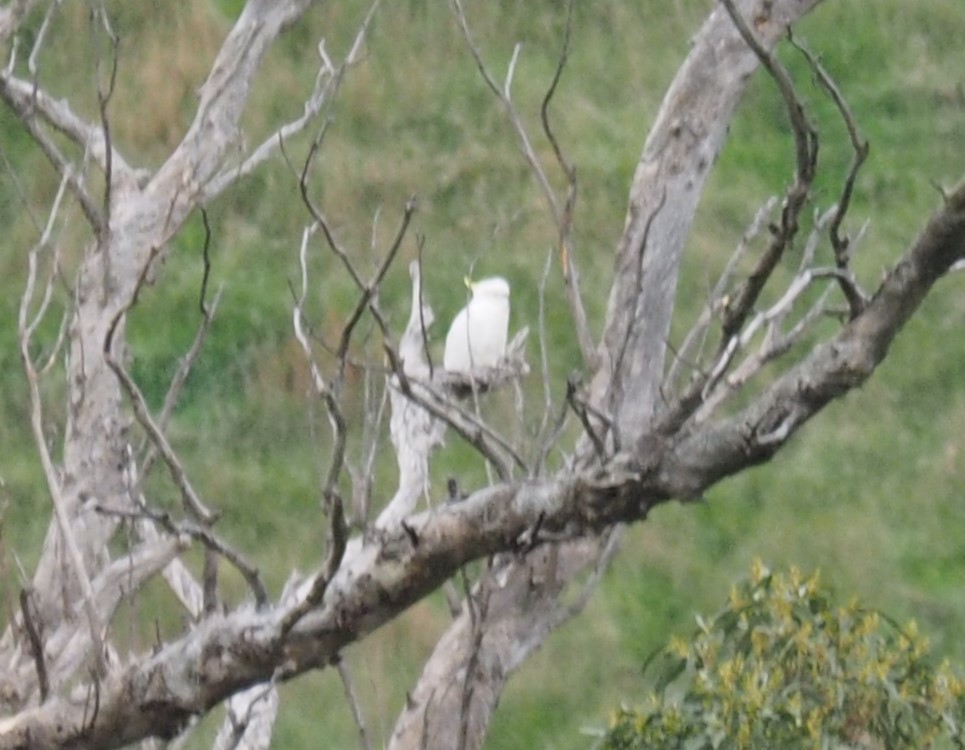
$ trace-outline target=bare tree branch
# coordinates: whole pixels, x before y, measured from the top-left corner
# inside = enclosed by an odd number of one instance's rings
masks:
[[[385,529],[397,528],[403,519],[414,511],[421,497],[429,495],[429,457],[442,441],[445,427],[438,417],[404,391],[410,375],[428,377],[431,369],[425,354],[426,331],[434,322],[434,314],[423,295],[421,265],[415,260],[408,265],[412,291],[409,320],[399,342],[398,354],[393,351],[395,375],[389,379],[387,388],[391,411],[389,430],[399,470],[398,486],[394,495],[385,506],[375,523],[376,528]]]
[[[770,197],[759,209],[745,231],[715,285],[708,295],[706,303],[695,324],[691,327],[677,351],[664,382],[672,388],[677,388],[679,367],[685,365],[695,369],[699,358],[699,352],[705,341],[712,321],[722,306],[727,307],[730,303],[729,295],[725,297],[725,291],[730,284],[738,264],[747,253],[751,241],[759,235],[777,203],[777,197]],[[696,356],[692,349],[700,341]]]
[[[104,222],[104,218],[94,202],[77,170],[67,157],[63,155],[48,133],[38,124],[35,112],[45,112],[44,108],[37,103],[42,94],[25,82],[14,80],[0,73],[0,96],[13,111],[17,113],[29,133],[61,177],[66,179],[84,214],[93,229],[99,234]],[[60,114],[58,108],[52,108],[53,112]]]
[[[312,354],[310,343],[302,325],[304,304],[308,288],[307,255],[308,242],[318,224],[304,229],[299,257],[301,273],[301,289],[293,313],[293,326],[296,338],[305,354],[316,395],[324,400],[327,408],[332,429],[334,442],[328,470],[322,491],[323,499],[327,507],[337,500],[341,514],[341,499],[337,497],[336,488],[344,464],[347,436],[347,424],[333,386],[326,382]]]
[[[43,645],[36,621],[36,617],[31,610],[30,593],[27,589],[21,589],[20,596],[20,604],[22,620],[27,634],[30,648],[36,667],[37,678],[39,689],[39,700],[41,704],[46,701],[50,688]]]
[[[202,249],[203,264],[202,279],[199,295],[199,307],[202,319],[187,353],[182,357],[168,387],[160,413],[157,419],[157,427],[162,432],[166,429],[191,370],[200,355],[208,333],[214,320],[223,290],[220,286],[210,304],[206,300],[211,267],[209,254],[211,233],[206,211],[202,208],[201,213],[205,230],[205,237]],[[158,454],[156,447],[152,442],[141,464],[141,472],[143,476],[148,475]],[[150,443],[150,435],[144,439]]]
[[[374,750],[369,738],[361,708],[354,686],[348,666],[343,658],[337,658],[334,663],[342,683],[359,735],[360,747],[364,750]]]
[[[702,377],[695,379],[679,397],[662,420],[666,431],[675,431],[682,422],[691,416],[708,392],[728,370],[740,344],[739,334],[781,259],[798,234],[801,214],[809,197],[817,168],[818,144],[817,132],[809,121],[802,101],[796,91],[788,73],[775,56],[760,43],[731,0],[720,0],[739,33],[774,81],[783,99],[788,113],[795,146],[796,170],[794,179],[785,191],[779,226],[772,228],[770,241],[749,275],[734,293],[722,299],[722,336],[712,369]]]
[[[795,181],[787,188],[782,207],[780,230],[773,234],[771,241],[754,269],[735,296],[734,301],[725,308],[722,330],[725,341],[735,334],[743,324],[783,254],[798,232],[800,214],[810,193],[817,166],[818,143],[817,132],[809,121],[802,102],[795,90],[789,75],[777,58],[760,44],[735,7],[732,0],[721,0],[738,30],[777,85],[787,108],[795,144],[796,166]]]
[[[857,176],[869,153],[869,143],[860,136],[855,118],[846,100],[831,77],[812,53],[791,36],[790,42],[804,54],[822,87],[826,90],[834,102],[846,126],[853,152],[852,160],[837,205],[837,209],[830,228],[830,236],[837,266],[842,273],[838,275],[839,285],[848,302],[852,317],[858,314],[867,302],[865,295],[858,286],[849,267],[851,247],[849,238],[840,236],[840,227],[849,209]]]
[[[101,121],[100,128],[86,121],[74,113],[67,102],[55,100],[39,85],[38,55],[45,42],[52,17],[61,4],[61,0],[54,0],[49,6],[35,38],[28,61],[29,81],[14,77],[12,65],[0,73],[0,96],[19,116],[60,174],[65,174],[70,167],[69,160],[62,155],[37,118],[67,137],[88,157],[93,159],[105,174],[105,196],[112,188],[115,177],[129,187],[145,178],[145,172],[132,170],[118,153],[111,147],[109,130],[106,126],[106,108],[113,90],[117,67],[116,42],[112,43],[112,67],[107,91],[102,89],[98,79],[98,97]],[[77,176],[79,170],[73,169],[71,188],[79,200],[86,216],[95,230],[101,226],[103,217],[109,216],[109,211],[105,210],[102,217]],[[20,2],[7,11],[14,16],[34,3]],[[109,33],[109,22],[103,12],[97,12]],[[0,27],[0,39],[5,32]]]
[[[136,418],[148,435],[165,462],[175,486],[179,489],[185,510],[201,522],[207,524],[212,524],[217,517],[204,504],[190,482],[180,460],[162,431],[153,418],[142,393],[131,377],[113,354],[114,335],[121,320],[136,303],[139,291],[145,280],[155,256],[151,256],[142,271],[133,293],[126,305],[120,308],[112,320],[103,344],[104,359],[124,388],[131,402]]]
[[[238,179],[248,175],[269,158],[285,141],[301,132],[318,117],[321,112],[336,96],[348,68],[358,63],[371,25],[381,0],[374,0],[357,32],[349,52],[341,64],[336,68],[326,53],[324,41],[319,42],[317,50],[321,63],[312,93],[305,102],[302,115],[280,127],[237,166],[226,168],[205,186],[205,202],[212,200]]]
[[[176,521],[167,513],[153,511],[145,506],[132,510],[98,505],[93,509],[98,513],[124,519],[139,520],[146,518],[154,522],[169,532],[173,537],[198,539],[208,549],[222,556],[235,566],[251,588],[257,607],[264,607],[268,602],[267,591],[256,568],[248,562],[243,555],[218,537],[206,526],[200,526],[188,521]]]
[[[759,60],[737,31],[724,6],[717,5],[694,40],[692,48],[671,85],[647,139],[630,190],[626,225],[617,250],[617,262],[601,347],[601,367],[596,373],[592,390],[602,398],[621,403],[619,431],[628,438],[644,430],[657,401],[648,397],[654,384],[662,381],[664,357],[682,252],[706,178],[726,137],[727,125]],[[790,24],[810,11],[820,0],[798,2],[743,3],[743,7],[754,8],[757,39],[768,50],[783,36]],[[618,363],[615,354],[631,329],[630,358]],[[641,270],[648,280],[646,294],[640,295],[634,282]],[[662,212],[649,226],[655,208],[662,201],[674,210]]]
[[[573,256],[572,228],[578,192],[576,167],[567,159],[550,123],[549,107],[556,91],[568,58],[572,29],[573,11],[576,0],[568,0],[563,44],[553,78],[542,101],[540,111],[543,130],[552,148],[558,164],[567,180],[567,191],[557,223],[559,232],[559,251],[564,284],[585,368],[592,371],[598,366],[595,342],[590,329],[580,289],[580,275]]]
[[[0,42],[6,42],[18,29],[23,19],[27,14],[38,2],[38,0],[15,0],[12,2],[0,9]]]
[[[105,218],[112,215],[111,204],[113,189],[113,153],[108,108],[115,89],[118,69],[118,38],[113,30],[104,6],[92,11],[92,22],[99,21],[110,42],[110,67],[106,89],[101,80],[100,66],[102,61],[98,58],[95,68],[95,75],[97,82],[97,95],[101,129],[104,145],[104,191],[102,213]],[[109,224],[100,228],[104,231],[109,230]]]

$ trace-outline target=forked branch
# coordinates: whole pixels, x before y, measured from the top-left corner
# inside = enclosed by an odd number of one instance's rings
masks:
[[[811,52],[802,44],[790,36],[790,41],[806,58],[822,87],[829,95],[835,104],[847,129],[852,150],[852,159],[836,207],[835,214],[831,222],[829,234],[834,252],[836,264],[841,273],[837,276],[841,290],[847,300],[852,318],[859,314],[867,302],[867,298],[858,285],[850,269],[852,246],[851,239],[847,236],[842,236],[840,232],[841,226],[849,210],[858,174],[868,155],[870,148],[869,143],[860,134],[856,119],[844,96],[830,75]]]

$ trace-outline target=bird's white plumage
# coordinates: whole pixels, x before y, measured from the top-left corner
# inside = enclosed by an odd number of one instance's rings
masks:
[[[500,277],[489,277],[471,285],[472,296],[469,302],[455,317],[447,335],[444,353],[444,367],[448,372],[468,372],[474,369],[496,366],[506,352],[510,308],[509,301],[510,288],[507,281]]]

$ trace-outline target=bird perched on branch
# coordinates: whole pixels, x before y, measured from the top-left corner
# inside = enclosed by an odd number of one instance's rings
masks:
[[[474,369],[495,367],[504,356],[506,352],[510,306],[509,301],[510,289],[509,284],[503,277],[491,277],[472,283],[465,279],[472,293],[470,301],[455,317],[446,338],[443,363],[446,371],[467,373]]]

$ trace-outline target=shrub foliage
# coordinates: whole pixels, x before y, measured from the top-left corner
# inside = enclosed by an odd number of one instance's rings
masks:
[[[710,621],[698,616],[698,629],[690,640],[675,637],[643,668],[654,689],[643,707],[619,709],[602,745],[607,750],[634,750],[641,748],[886,748],[965,747],[962,718],[965,707],[965,683],[954,674],[946,661],[938,665],[929,655],[927,642],[912,622],[903,627],[881,613],[852,602],[840,607],[820,585],[818,573],[805,577],[797,569],[776,573],[755,561],[748,579],[732,587],[726,608]]]

